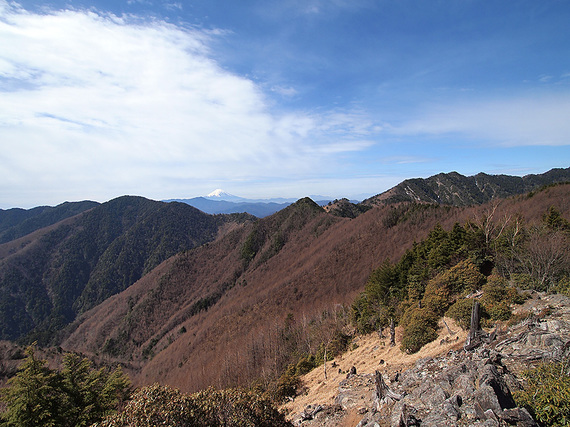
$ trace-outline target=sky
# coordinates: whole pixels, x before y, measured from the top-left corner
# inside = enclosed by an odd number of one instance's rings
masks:
[[[312,195],[358,199],[378,194],[407,179],[454,171],[470,176],[480,172],[522,176],[570,166],[570,4],[561,0],[433,0],[102,0],[0,1],[0,208],[30,207],[82,200],[106,201],[129,193],[157,200],[203,196],[218,188],[245,198],[300,197]]]

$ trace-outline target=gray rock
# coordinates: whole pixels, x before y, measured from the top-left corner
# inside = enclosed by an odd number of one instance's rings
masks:
[[[501,406],[493,388],[488,385],[482,385],[476,391],[473,399],[474,403],[473,404],[475,412],[478,418],[482,420],[488,419],[488,415],[487,411],[493,411],[495,414],[503,412]]]
[[[531,416],[525,408],[513,408],[511,409],[506,409],[498,416],[504,421],[511,425],[515,425],[518,427],[538,427],[538,425]]]
[[[484,386],[491,386],[500,406],[499,411],[500,413],[504,409],[516,407],[516,405],[510,391],[501,375],[498,371],[496,366],[492,364],[485,364],[480,371],[478,381],[480,390]],[[488,409],[494,409],[496,408],[489,407]]]
[[[311,420],[315,418],[316,414],[323,410],[323,406],[316,404],[318,405],[307,405],[304,410],[301,414],[301,420],[305,421],[306,420]]]
[[[403,427],[420,426],[421,422],[416,416],[417,411],[414,407],[404,404],[403,403],[400,414],[398,418],[398,422],[397,427]]]

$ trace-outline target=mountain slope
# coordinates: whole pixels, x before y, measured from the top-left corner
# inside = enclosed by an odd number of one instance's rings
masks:
[[[62,347],[105,359],[126,362],[138,385],[159,381],[191,392],[211,385],[223,386],[241,384],[264,376],[285,362],[276,343],[290,321],[305,322],[340,304],[350,304],[362,289],[371,271],[386,259],[397,260],[417,241],[424,239],[437,223],[449,231],[455,222],[475,221],[487,215],[492,206],[456,207],[429,205],[409,205],[398,222],[393,220],[394,207],[375,207],[353,219],[344,218],[328,214],[310,200],[304,199],[272,216],[239,227],[214,242],[170,258],[133,285],[82,315],[70,328]],[[496,219],[508,215],[519,215],[529,222],[539,222],[550,206],[555,206],[565,218],[570,216],[570,185],[560,185],[537,193],[532,197],[522,196],[504,200],[495,211]]]
[[[525,193],[535,190],[545,185],[563,182],[570,182],[570,168],[564,169],[554,169],[543,174],[520,177],[504,175],[490,175],[482,173],[467,177],[455,172],[438,174],[426,179],[419,178],[406,180],[389,190],[383,193],[363,201],[362,204],[367,206],[382,205],[407,201],[443,204],[458,206],[467,206],[485,203],[493,199],[502,198]]]
[[[0,339],[17,339],[27,335],[30,340],[36,339],[43,343],[49,341],[59,329],[74,319],[76,315],[96,305],[112,295],[125,289],[161,262],[178,252],[203,244],[214,239],[222,226],[230,222],[235,222],[240,217],[210,216],[186,204],[157,202],[139,197],[124,196],[97,206],[90,210],[9,243],[0,246]]]
[[[51,225],[99,205],[99,203],[90,201],[83,201],[81,202],[66,202],[55,207],[43,206],[27,210],[17,208],[5,210],[0,210],[0,244],[11,241],[40,229]]]

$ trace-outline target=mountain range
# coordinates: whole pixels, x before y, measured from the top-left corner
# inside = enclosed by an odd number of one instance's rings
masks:
[[[259,377],[284,361],[272,345],[291,319],[309,324],[325,310],[351,303],[364,286],[371,271],[387,259],[397,260],[417,241],[424,239],[437,223],[446,229],[480,217],[489,210],[489,201],[502,200],[497,215],[516,214],[530,222],[539,220],[552,205],[566,218],[570,217],[570,185],[548,185],[570,181],[570,169],[556,169],[541,175],[518,177],[483,175],[468,178],[455,173],[442,174],[423,180],[407,180],[386,192],[357,204],[339,199],[323,207],[309,198],[301,199],[261,219],[248,214],[207,214],[185,203],[152,201],[141,197],[125,196],[103,203],[88,202],[66,203],[52,208],[12,209],[0,212],[0,339],[60,346],[63,350],[79,351],[102,363],[122,363],[138,385],[159,381],[190,391],[213,385],[240,385]]]
[[[164,202],[170,202],[174,201],[188,204],[209,214],[225,214],[245,212],[260,218],[270,215],[278,211],[295,202],[298,199],[284,198],[256,199],[250,199],[237,196],[228,193],[219,188],[204,197],[198,197],[187,199],[169,199]],[[327,204],[332,199],[325,196],[308,196],[320,204]]]
[[[404,201],[433,203],[460,206],[465,206],[481,204],[497,198],[503,198],[532,191],[542,186],[554,183],[570,181],[570,168],[557,168],[542,174],[532,174],[521,177],[505,175],[491,175],[483,173],[467,177],[456,172],[446,173],[441,173],[425,179],[419,178],[406,180],[387,191],[363,201],[362,205],[376,205],[396,203]]]

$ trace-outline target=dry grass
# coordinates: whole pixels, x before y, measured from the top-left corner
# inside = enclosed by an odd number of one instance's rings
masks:
[[[398,345],[394,347],[389,347],[389,339],[380,339],[376,333],[371,334],[357,338],[354,342],[358,347],[338,357],[334,361],[327,364],[327,377],[325,381],[323,365],[317,368],[302,377],[306,392],[280,408],[292,415],[299,413],[309,404],[333,405],[338,392],[338,386],[352,366],[356,367],[358,373],[368,374],[378,370],[385,376],[392,377],[395,372],[405,370],[412,366],[420,359],[427,357],[433,357],[462,347],[467,336],[467,331],[462,330],[452,319],[446,318],[447,325],[451,328],[451,335],[441,320],[438,339],[426,345],[417,353],[411,355],[402,352]],[[396,341],[398,344],[401,334],[401,328],[396,328]],[[441,344],[442,339],[447,342]],[[337,365],[334,369],[332,363]]]

